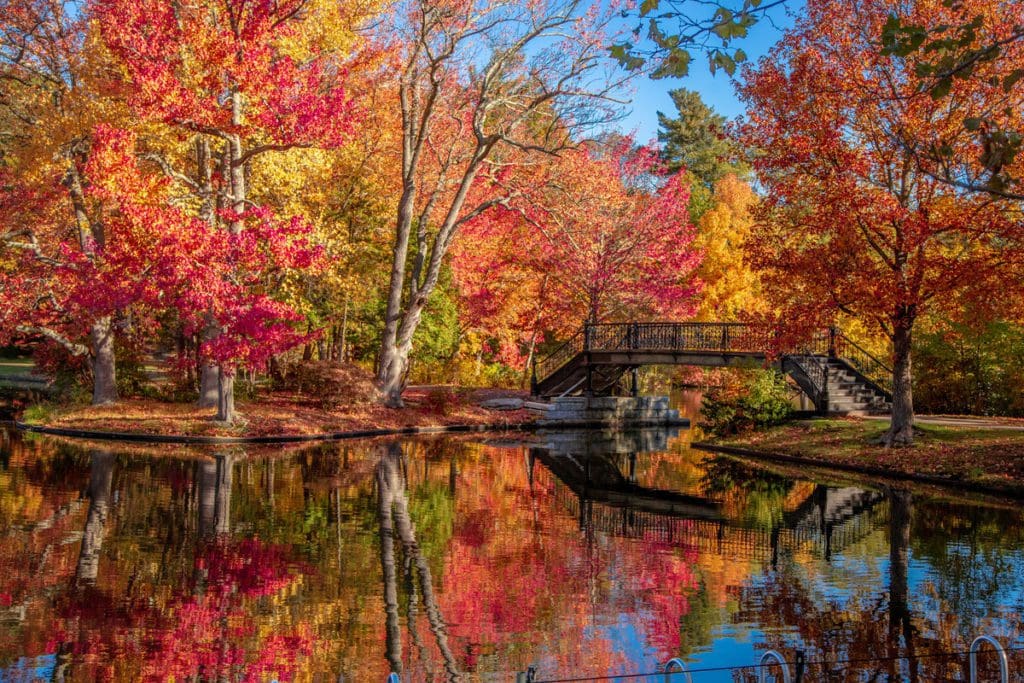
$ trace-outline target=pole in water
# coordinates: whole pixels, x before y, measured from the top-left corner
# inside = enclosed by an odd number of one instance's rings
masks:
[[[664,679],[665,683],[671,683],[671,681],[678,680],[674,675],[677,674],[682,673],[686,682],[688,683],[692,683],[692,679],[684,663],[678,658],[674,658],[667,662],[664,669]]]
[[[772,659],[781,668],[782,674],[782,683],[792,683],[788,667],[783,657],[777,651],[771,650],[764,653],[759,661],[758,683],[768,683],[768,669],[769,663]]]
[[[1000,671],[1000,675],[999,679],[1000,683],[1009,683],[1009,666],[1006,652],[997,639],[987,635],[981,635],[972,642],[969,652],[969,679],[970,683],[978,683],[977,668],[977,655],[983,643],[988,643],[994,648],[996,653]]]

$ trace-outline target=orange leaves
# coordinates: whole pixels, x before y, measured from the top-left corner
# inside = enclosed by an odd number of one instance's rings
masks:
[[[741,130],[746,143],[762,152],[754,164],[767,191],[749,254],[755,264],[765,270],[769,292],[795,316],[815,314],[829,320],[840,311],[874,321],[890,321],[909,306],[919,314],[955,292],[979,291],[1024,239],[1020,222],[992,203],[962,194],[936,179],[906,145],[906,136],[958,133],[969,103],[956,99],[940,104],[921,94],[925,82],[880,53],[876,37],[892,8],[887,2],[856,4],[818,0],[809,3],[807,15],[757,69],[747,70],[741,92],[750,109],[750,120]],[[945,11],[938,4],[923,0],[908,6],[908,12],[938,22]],[[995,3],[978,2],[978,11],[995,12]]]
[[[681,176],[658,177],[649,152],[631,150],[629,140],[614,146],[593,146],[564,152],[543,166],[505,173],[499,186],[487,189],[510,194],[503,208],[485,214],[465,227],[464,244],[457,246],[453,266],[470,322],[498,336],[512,323],[521,336],[520,345],[545,330],[566,333],[588,319],[605,320],[620,317],[677,317],[691,314],[697,286],[692,275],[701,255],[692,247],[694,232],[688,218],[689,190]],[[517,313],[510,316],[510,307],[517,307]]]

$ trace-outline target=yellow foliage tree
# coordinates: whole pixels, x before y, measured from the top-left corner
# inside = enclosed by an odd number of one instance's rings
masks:
[[[750,232],[753,222],[751,210],[757,202],[757,197],[748,183],[742,180],[735,174],[727,174],[715,184],[711,207],[700,217],[695,245],[705,253],[702,263],[698,270],[698,276],[704,284],[696,319],[705,321],[738,319],[750,314],[766,312],[767,306],[761,294],[761,284],[757,274],[744,259],[742,247]]]

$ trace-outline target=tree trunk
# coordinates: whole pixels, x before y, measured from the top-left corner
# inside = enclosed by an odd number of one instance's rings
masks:
[[[881,441],[888,447],[913,445],[914,414],[912,388],[912,361],[911,354],[913,317],[905,314],[899,317],[894,327],[893,334],[894,356],[894,372],[892,412],[890,429]]]
[[[347,362],[347,333],[349,309],[349,298],[346,297],[344,306],[342,323],[340,331],[340,344],[339,361],[343,363]]]
[[[90,333],[93,357],[92,361],[93,379],[94,383],[92,405],[104,405],[113,403],[117,401],[116,370],[114,343],[114,332],[112,319],[108,316],[101,318],[93,323]]]
[[[208,408],[216,406],[218,401],[219,370],[217,366],[204,363],[201,370],[199,397],[197,402],[197,406],[203,408]]]
[[[217,411],[216,419],[222,422],[231,423],[235,421],[237,417],[234,401],[234,373],[221,367],[218,374]]]
[[[408,359],[409,349],[402,350],[397,344],[393,343],[382,347],[380,365],[377,376],[377,383],[384,405],[393,408],[401,408],[403,404],[401,397],[404,386],[404,380],[409,361]]]
[[[200,384],[197,406],[203,408],[210,408],[216,406],[218,402],[219,369],[216,365],[201,359]],[[207,318],[207,324],[203,331],[203,342],[213,341],[219,334],[219,329],[211,313]]]

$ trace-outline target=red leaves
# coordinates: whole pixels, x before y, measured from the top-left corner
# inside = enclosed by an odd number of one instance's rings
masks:
[[[840,311],[892,328],[896,317],[909,309],[920,315],[931,305],[947,303],[960,294],[981,297],[1021,245],[1021,223],[986,198],[964,195],[929,174],[905,140],[922,136],[959,134],[969,99],[937,103],[926,95],[923,80],[880,53],[876,38],[892,10],[886,2],[851,3],[817,0],[808,4],[808,14],[756,69],[747,70],[741,91],[749,110],[748,123],[740,128],[746,145],[760,152],[754,163],[766,192],[757,227],[749,244],[753,265],[764,269],[765,289],[788,319],[831,321]],[[932,2],[908,5],[907,12],[938,23],[947,10]],[[977,1],[979,11],[992,10],[992,3]]]
[[[353,105],[344,88],[345,66],[332,56],[316,52],[300,64],[282,47],[299,32],[297,12],[303,3],[232,0],[212,0],[184,5],[166,0],[144,3],[121,0],[99,0],[92,6],[107,46],[124,65],[126,77],[125,87],[131,105],[146,117],[199,132],[216,131],[246,137],[260,136],[263,144],[281,147],[317,145],[331,147],[342,143],[352,131]],[[229,93],[239,94],[244,111],[235,111]]]
[[[470,322],[496,332],[511,327],[524,336],[511,342],[503,337],[502,358],[513,359],[518,346],[535,333],[551,329],[565,334],[590,317],[600,320],[643,317],[684,317],[693,313],[693,299],[699,288],[693,274],[701,255],[691,247],[694,233],[688,217],[689,189],[680,175],[664,179],[656,175],[655,157],[650,150],[630,150],[630,140],[611,148],[588,148],[566,152],[542,166],[505,172],[486,192],[506,192],[511,196],[506,208],[493,209],[466,227],[461,244],[456,244],[453,266]]]

